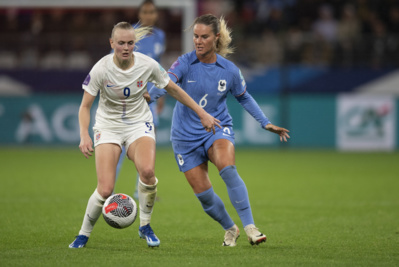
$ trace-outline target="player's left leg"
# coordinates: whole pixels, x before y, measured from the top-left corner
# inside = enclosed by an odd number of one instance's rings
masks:
[[[152,247],[159,246],[160,241],[153,231],[150,225],[153,208],[157,191],[157,185],[158,181],[155,175],[155,140],[147,136],[137,138],[128,148],[127,154],[129,159],[131,159],[135,164],[138,173],[140,177],[138,188],[138,193],[140,213],[140,221],[139,236],[147,241],[148,246]]]
[[[218,169],[220,175],[224,181],[227,187],[229,197],[232,204],[236,210],[241,220],[249,240],[250,244],[258,244],[266,241],[266,236],[260,232],[258,230],[255,226],[248,195],[248,191],[244,182],[238,173],[235,164],[235,155],[234,146],[232,142],[226,139],[216,139],[208,151],[208,156]]]

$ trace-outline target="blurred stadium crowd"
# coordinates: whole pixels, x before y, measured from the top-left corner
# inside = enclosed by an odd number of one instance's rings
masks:
[[[261,65],[300,64],[347,67],[365,66],[374,67],[399,67],[399,2],[394,0],[248,0],[199,0],[198,5],[198,15],[212,13],[219,16],[224,15],[233,31],[233,43],[238,52],[231,59],[239,64],[254,67]],[[93,63],[109,51],[108,37],[114,24],[123,20],[133,22],[137,22],[137,7],[120,9],[76,9],[66,8],[48,9],[44,8],[36,9],[0,8],[0,69],[90,69]],[[162,8],[160,12],[159,26],[167,33],[167,50],[165,55],[172,58],[166,61],[169,65],[181,52],[182,10]]]

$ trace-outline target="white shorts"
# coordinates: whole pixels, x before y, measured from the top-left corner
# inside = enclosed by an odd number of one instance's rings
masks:
[[[124,146],[127,150],[131,144],[138,139],[145,136],[152,137],[155,141],[155,134],[154,127],[153,123],[147,122],[138,123],[128,127],[124,128],[123,131],[119,131],[107,129],[103,129],[95,127],[93,127],[94,133],[94,147],[100,144],[111,143],[119,145],[120,147]]]

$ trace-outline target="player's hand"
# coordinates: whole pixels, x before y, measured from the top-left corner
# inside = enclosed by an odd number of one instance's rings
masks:
[[[93,144],[92,140],[89,135],[87,135],[82,137],[81,136],[81,141],[79,147],[79,148],[85,157],[88,158],[91,156],[92,156],[93,148]]]
[[[219,126],[217,127],[222,128],[219,124],[220,120],[217,119],[212,116],[208,113],[204,113],[206,114],[201,118],[201,122],[206,131],[208,132],[212,131],[214,135],[215,133],[215,126]]]
[[[271,132],[278,134],[280,137],[280,141],[283,142],[281,141],[287,142],[287,137],[289,140],[290,136],[288,134],[289,130],[288,130],[284,128],[279,127],[272,124],[267,124],[265,127],[265,129]]]
[[[151,101],[151,97],[149,93],[147,92],[146,91],[143,95],[143,96],[147,102],[150,102]]]

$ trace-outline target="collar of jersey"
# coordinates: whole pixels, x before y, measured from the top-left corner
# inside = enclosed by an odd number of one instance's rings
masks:
[[[193,65],[199,63],[200,63],[200,62],[196,55],[195,50],[191,52],[190,59],[191,64],[189,65]],[[217,55],[217,59],[215,65],[217,66],[225,69],[224,63],[221,56],[219,54],[215,54]]]

